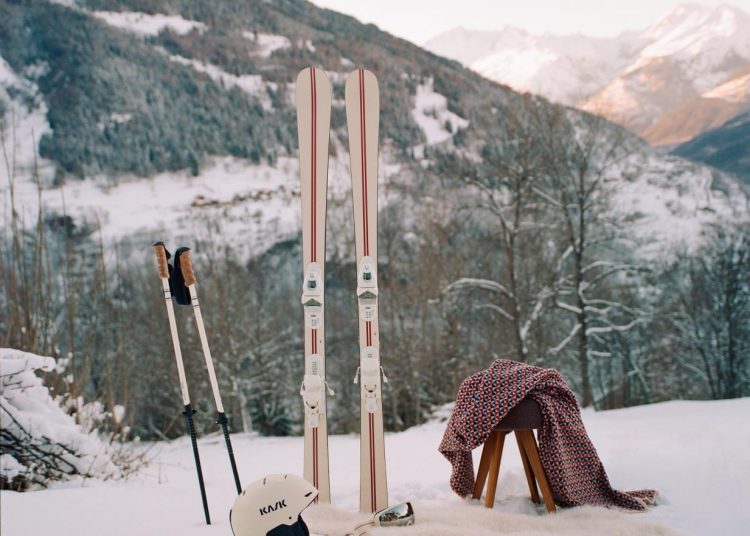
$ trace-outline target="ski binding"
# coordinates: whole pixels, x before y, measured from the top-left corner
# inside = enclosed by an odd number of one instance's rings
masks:
[[[331,397],[336,393],[332,390],[319,374],[318,365],[321,356],[313,354],[309,356],[311,363],[312,372],[309,374],[305,374],[300,390],[300,394],[303,399],[308,425],[313,428],[317,427],[319,423],[319,419],[325,395],[324,390],[326,390]]]
[[[357,293],[359,305],[359,312],[360,318],[364,321],[371,321],[375,319],[377,312],[377,298],[378,294],[377,281],[376,264],[370,256],[364,256],[361,261],[358,274],[358,282]]]
[[[304,307],[305,315],[305,322],[308,327],[312,329],[316,329],[320,327],[323,310],[323,283],[320,277],[320,268],[317,262],[312,262],[307,267],[303,284],[303,292],[301,300]]]
[[[379,353],[377,348],[373,346],[369,346],[362,349],[360,365],[353,383],[358,383],[358,377],[361,382],[364,395],[364,399],[365,407],[369,413],[374,413],[378,408],[379,399],[381,398],[380,390],[381,372],[383,375],[383,381],[388,382],[382,368],[379,363]]]

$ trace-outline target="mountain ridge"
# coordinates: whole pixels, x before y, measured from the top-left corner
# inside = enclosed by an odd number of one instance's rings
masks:
[[[581,35],[532,34],[520,29],[507,27],[495,32],[474,32],[463,29],[454,29],[434,37],[425,44],[428,49],[455,59],[490,78],[505,83],[518,90],[541,94],[555,101],[602,115],[628,128],[656,145],[675,145],[728,119],[729,107],[723,107],[724,115],[716,122],[693,123],[690,129],[682,129],[681,138],[669,134],[669,128],[681,128],[679,121],[686,119],[686,115],[675,115],[676,109],[731,80],[733,74],[750,66],[750,33],[743,30],[750,27],[750,15],[739,8],[725,4],[714,8],[692,4],[682,4],[658,21],[639,32],[628,31],[611,38],[590,37]],[[469,56],[464,49],[473,49]],[[743,103],[750,104],[750,96]],[[661,120],[661,126],[653,126]]]
[[[673,154],[696,161],[705,163],[729,173],[733,174],[745,181],[745,184],[750,185],[750,153],[748,149],[750,145],[750,109],[737,115],[720,126],[705,132],[685,143],[680,145],[673,150]]]

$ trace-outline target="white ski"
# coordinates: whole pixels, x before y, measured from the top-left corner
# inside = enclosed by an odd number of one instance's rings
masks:
[[[345,95],[350,151],[358,280],[357,292],[359,317],[360,365],[358,373],[361,390],[360,488],[360,512],[375,512],[388,506],[383,425],[381,377],[385,381],[379,357],[377,259],[377,191],[378,169],[379,103],[378,81],[372,72],[359,68],[346,78]]]
[[[314,66],[300,71],[296,83],[296,97],[301,187],[303,243],[303,285],[302,302],[304,310],[305,338],[305,372],[300,392],[304,405],[304,477],[319,490],[318,501],[322,503],[330,503],[330,491],[326,399],[326,393],[333,395],[325,380],[324,313],[324,276],[325,254],[326,198],[327,193],[329,136],[331,107],[331,85],[324,72]]]

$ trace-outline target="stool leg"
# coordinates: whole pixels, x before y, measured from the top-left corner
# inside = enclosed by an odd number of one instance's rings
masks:
[[[494,504],[495,497],[498,481],[499,471],[506,432],[494,432],[498,435],[493,449],[494,453],[491,459],[489,470],[489,479],[485,501],[485,507],[492,508]]]
[[[497,432],[493,431],[483,445],[482,453],[472,496],[475,500],[480,498],[486,481],[492,456],[494,452],[494,447],[497,436]]]
[[[519,450],[524,470],[531,496],[532,501],[537,504],[541,502],[535,478],[532,471],[524,446],[521,439],[518,435],[520,431],[516,431],[516,440]]]
[[[521,430],[517,432],[517,437],[522,442],[535,477],[539,483],[546,507],[548,511],[555,511],[556,507],[552,496],[552,492],[542,466],[539,456],[535,438],[531,430]]]

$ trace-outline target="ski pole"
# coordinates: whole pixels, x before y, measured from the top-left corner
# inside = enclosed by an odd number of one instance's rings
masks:
[[[153,244],[155,250],[158,270],[162,285],[169,321],[181,390],[184,409],[183,413],[191,440],[202,501],[207,526],[211,524],[204,482],[193,419],[194,411],[191,406],[179,340],[177,330],[169,282],[169,276],[168,253],[162,241]]]
[[[185,285],[189,290],[192,306],[195,316],[198,331],[217,411],[217,422],[222,428],[238,495],[242,492],[241,486],[228,428],[228,420],[224,411],[212,358],[208,343],[199,303],[196,287],[196,279],[190,255],[189,248],[181,248],[175,253],[180,259],[180,265]]]

